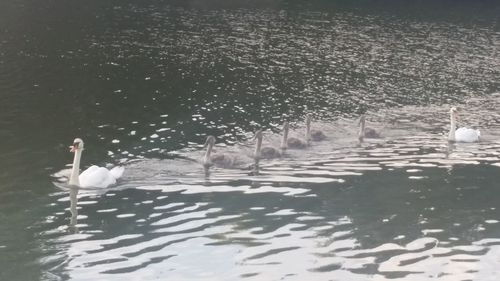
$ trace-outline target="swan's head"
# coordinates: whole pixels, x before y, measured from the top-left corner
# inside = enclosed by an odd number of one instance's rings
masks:
[[[362,115],[361,116],[359,120],[359,123],[357,123],[361,126],[363,126],[365,123],[365,115],[364,114]]]
[[[256,131],[254,137],[253,136],[252,140],[261,140],[263,137],[263,133],[262,129],[258,129],[260,130]]]
[[[289,130],[289,123],[288,121],[284,121],[283,126],[283,130],[284,132],[288,132]]]
[[[214,146],[216,140],[215,137],[210,135],[211,136],[208,136],[204,145],[204,147],[213,146]]]
[[[74,141],[72,146],[70,146],[70,152],[74,152],[83,150],[84,148],[84,143],[82,139],[78,138],[77,137]]]
[[[306,113],[306,125],[310,125],[312,121],[312,116],[309,112],[307,115]]]
[[[455,115],[455,116],[458,115],[458,108],[456,107],[451,107],[450,112],[450,114]]]

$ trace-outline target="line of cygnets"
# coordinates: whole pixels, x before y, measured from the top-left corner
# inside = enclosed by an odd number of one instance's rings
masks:
[[[76,138],[74,141],[70,151],[75,154],[68,184],[72,186],[103,188],[115,184],[117,179],[121,177],[124,171],[123,167],[117,166],[110,170],[106,168],[93,165],[80,174],[79,170],[81,157],[84,147],[84,143],[80,138]],[[262,147],[262,142],[263,134],[262,130],[258,130],[255,134],[253,139],[257,141],[253,157],[255,161],[254,170],[258,172],[258,166],[260,159],[269,159],[281,157],[288,148],[293,149],[303,149],[309,146],[312,141],[322,141],[328,137],[320,130],[311,130],[312,116],[307,113],[305,122],[306,126],[305,138],[303,139],[292,137],[288,138],[289,124],[286,120],[283,125],[283,133],[281,145],[277,148],[270,146],[266,146]],[[480,138],[480,131],[463,127],[456,130],[456,119],[458,116],[458,110],[455,106],[450,109],[450,130],[448,136],[448,141],[453,142],[477,142]],[[206,175],[209,175],[209,168],[214,165],[223,168],[232,167],[234,159],[228,155],[216,153],[212,154],[213,147],[215,144],[215,137],[208,135],[205,145],[207,150],[202,162]],[[361,115],[359,122],[358,141],[363,142],[365,138],[379,138],[382,136],[375,130],[365,126],[365,116]]]
[[[282,137],[280,148],[269,146],[262,147],[262,142],[263,134],[262,130],[258,130],[255,134],[253,138],[256,142],[255,150],[253,155],[254,161],[254,171],[258,173],[259,163],[260,159],[271,159],[278,158],[285,154],[287,148],[296,149],[304,149],[311,145],[311,141],[321,141],[327,138],[323,131],[319,130],[312,130],[311,127],[312,118],[311,114],[307,114],[305,120],[306,130],[304,139],[292,137],[288,139],[289,125],[288,121],[283,122]],[[215,144],[215,136],[208,136],[204,146],[207,150],[202,162],[205,173],[208,177],[210,167],[215,166],[223,168],[229,168],[233,166],[234,158],[228,155],[221,153],[212,154],[213,147]],[[479,141],[480,135],[480,131],[463,127],[456,130],[456,120],[458,116],[458,110],[455,106],[450,109],[450,131],[448,135],[448,141],[453,142],[475,142]],[[365,116],[361,115],[359,122],[359,126],[358,139],[361,144],[365,138],[381,138],[381,135],[374,129],[365,126]]]
[[[288,121],[284,121],[282,129],[282,135],[280,147],[266,146],[262,146],[263,140],[263,130],[261,129],[256,131],[252,140],[256,141],[255,148],[253,156],[254,160],[254,171],[257,171],[260,159],[272,159],[279,158],[285,155],[287,149],[305,149],[310,146],[312,141],[322,141],[328,138],[323,131],[316,129],[311,129],[312,118],[311,114],[307,114],[305,120],[305,133],[304,138],[289,137],[289,132],[290,126]],[[202,160],[202,162],[206,175],[208,175],[210,167],[214,166],[222,168],[230,168],[234,166],[235,159],[233,156],[222,153],[213,153],[213,148],[217,139],[213,136],[208,136],[204,145],[206,152]],[[359,123],[360,129],[358,135],[359,142],[363,142],[364,138],[381,138],[380,134],[373,129],[365,126],[365,117],[363,114],[360,118]]]

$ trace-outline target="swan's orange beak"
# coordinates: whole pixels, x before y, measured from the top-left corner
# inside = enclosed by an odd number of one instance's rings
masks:
[[[70,150],[70,152],[75,153],[78,148],[78,143],[75,143],[71,146],[69,146]]]

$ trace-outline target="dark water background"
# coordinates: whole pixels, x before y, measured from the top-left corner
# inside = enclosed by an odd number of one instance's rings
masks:
[[[467,280],[498,280],[498,205],[498,113],[500,82],[500,5],[493,1],[231,1],[0,1],[0,280],[120,279],[225,280],[245,279],[266,280],[356,280],[396,278]],[[306,112],[314,113],[316,125],[329,133],[330,139],[304,152],[292,152],[287,158],[264,164],[262,177],[249,176],[246,170],[216,171],[208,181],[199,175],[200,165],[177,158],[176,154],[198,159],[200,145],[208,134],[215,135],[226,151],[247,156],[250,149],[240,146],[259,127],[270,129],[266,141],[276,142],[278,129],[285,116],[299,131]],[[76,136],[86,140],[83,166],[125,163],[127,170],[124,180],[112,190],[79,192],[78,227],[72,222],[69,191],[55,186],[51,176],[72,160],[67,147]],[[447,129],[449,104],[458,104],[465,108],[464,123],[481,128],[485,141],[479,145],[448,147],[440,135]],[[367,111],[370,122],[384,132],[385,140],[360,147],[355,144],[356,118]]]

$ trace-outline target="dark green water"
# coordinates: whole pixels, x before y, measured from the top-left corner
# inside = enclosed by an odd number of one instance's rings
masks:
[[[500,95],[500,5],[494,1],[357,1],[80,1],[0,1],[0,280],[157,280],[392,280],[497,280],[500,248],[499,177]],[[299,134],[306,113],[314,114],[314,127],[324,130],[329,139],[275,161],[263,161],[261,175],[255,176],[245,169],[215,169],[208,180],[202,176],[202,166],[184,158],[200,159],[205,136],[213,134],[221,145],[216,149],[238,157],[245,165],[251,163],[250,135],[258,128],[268,129],[265,141],[277,145],[280,124],[287,117]],[[124,178],[113,188],[70,190],[52,177],[73,160],[67,148],[76,136],[86,140],[82,165],[125,165]],[[448,128],[448,111],[451,104],[463,107],[460,123],[482,129],[482,143],[449,146],[443,136]],[[369,123],[381,131],[385,138],[360,145],[356,144],[357,118],[366,111]]]

